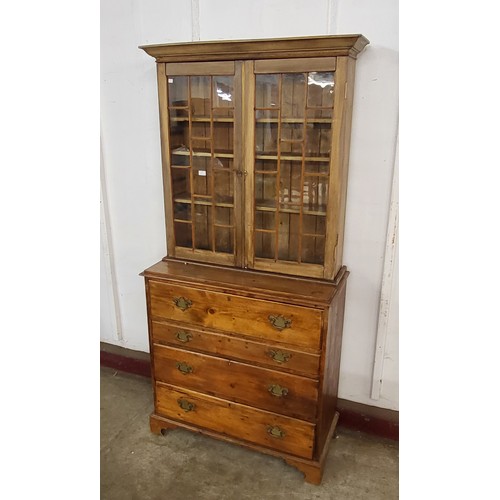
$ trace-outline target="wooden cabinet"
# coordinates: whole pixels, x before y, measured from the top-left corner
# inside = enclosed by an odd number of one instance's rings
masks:
[[[305,472],[307,481],[320,482],[323,462],[338,418],[336,403],[347,271],[342,265],[342,255],[355,59],[368,41],[360,35],[264,40],[197,42],[140,47],[156,59],[158,81],[167,245],[167,257],[145,271],[155,402],[151,423],[152,430],[181,426],[277,455]]]

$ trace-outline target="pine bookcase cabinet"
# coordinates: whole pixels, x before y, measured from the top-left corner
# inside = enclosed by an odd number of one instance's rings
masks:
[[[181,427],[277,456],[303,472],[307,482],[320,483],[327,451],[339,417],[336,408],[347,272],[342,263],[342,255],[355,64],[357,56],[369,41],[362,34],[280,39],[196,42],[139,47],[156,59],[158,84],[167,246],[167,256],[141,274],[145,277],[155,405],[150,421],[152,432]]]

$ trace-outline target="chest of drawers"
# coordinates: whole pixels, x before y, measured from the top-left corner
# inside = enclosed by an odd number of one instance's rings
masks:
[[[255,450],[283,458],[286,462],[304,472],[307,482],[320,483],[329,443],[333,435],[338,418],[336,407],[346,283],[349,272],[341,271],[336,281],[331,282],[267,274],[255,271],[217,267],[209,265],[164,259],[144,272],[147,300],[155,409],[150,418],[151,430],[159,434],[163,429],[180,427],[249,447]]]

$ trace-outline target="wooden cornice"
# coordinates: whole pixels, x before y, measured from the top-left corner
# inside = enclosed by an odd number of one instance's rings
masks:
[[[349,56],[355,58],[369,42],[363,35],[357,34],[339,35],[268,39],[193,42],[147,45],[138,47],[160,62],[182,62],[263,59],[276,59],[314,57]]]

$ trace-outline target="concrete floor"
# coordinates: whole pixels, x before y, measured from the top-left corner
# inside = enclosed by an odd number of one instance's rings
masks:
[[[262,500],[266,499],[307,500],[333,499],[338,500],[389,500],[398,498],[398,446],[396,442],[377,438],[340,428],[337,437],[331,445],[321,486],[304,483],[302,473],[285,464],[282,460],[180,429],[170,431],[164,436],[153,435],[149,429],[149,415],[152,410],[152,391],[149,379],[116,371],[108,368],[101,368],[101,500]]]

